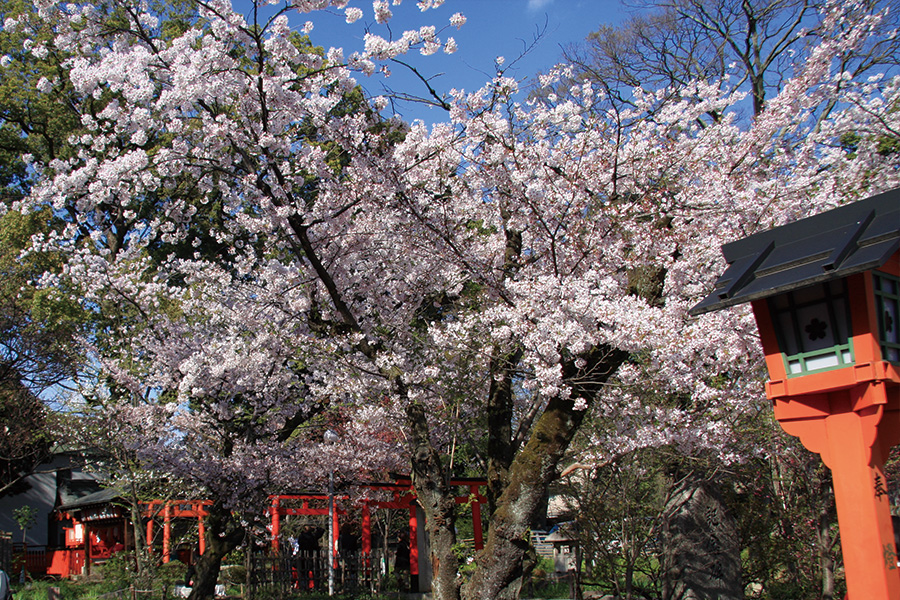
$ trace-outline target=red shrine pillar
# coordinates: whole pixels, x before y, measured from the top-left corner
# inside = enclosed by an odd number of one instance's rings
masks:
[[[417,506],[414,502],[410,504],[409,531],[409,553],[410,567],[411,591],[417,592],[419,588],[419,584],[418,580],[419,574],[419,560],[418,537]]]
[[[852,342],[856,360],[852,367],[823,372],[795,378],[788,378],[774,328],[762,325],[772,323],[769,305],[764,301],[754,301],[753,305],[771,379],[767,384],[767,395],[774,403],[775,417],[786,432],[799,438],[806,448],[819,455],[832,472],[834,490],[849,600],[900,599],[900,574],[883,465],[891,447],[900,443],[900,389],[895,368],[882,360],[880,347],[874,333],[877,329],[874,311],[867,312],[866,297],[871,297],[872,282],[867,273],[849,277],[850,302],[853,326]]]
[[[367,562],[372,550],[371,527],[371,520],[370,505],[368,501],[364,501],[361,511],[361,544],[362,552],[366,557]]]
[[[364,501],[361,510],[361,537],[362,565],[366,581],[371,581],[371,554],[372,550],[370,505],[368,501]]]
[[[163,548],[163,553],[162,562],[167,564],[170,560],[171,530],[171,509],[170,504],[167,500],[164,505],[163,513],[164,517]]]
[[[339,534],[340,536],[339,525],[339,516],[337,507],[335,506],[332,512],[332,521],[330,525],[332,533],[331,541],[332,539],[331,558],[335,570],[339,567],[338,560]]]
[[[271,519],[271,535],[272,537],[271,544],[273,552],[278,552],[280,541],[279,542],[280,534],[280,498],[277,496],[273,496],[270,509]]]
[[[152,502],[148,507],[147,511],[148,521],[146,527],[146,543],[148,552],[151,556],[153,553],[153,547],[152,543],[153,537],[153,530],[154,524],[153,507]]]
[[[205,519],[204,521],[205,513],[204,505],[201,501],[197,503],[198,525],[198,549],[201,556],[205,553]]]

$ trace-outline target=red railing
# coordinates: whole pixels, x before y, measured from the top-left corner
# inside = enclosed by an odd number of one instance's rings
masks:
[[[45,546],[13,544],[11,577],[14,577],[21,572],[23,564],[28,575],[33,578],[46,575],[52,557]]]

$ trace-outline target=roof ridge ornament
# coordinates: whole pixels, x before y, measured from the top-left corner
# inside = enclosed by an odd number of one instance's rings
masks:
[[[863,218],[858,221],[855,227],[849,230],[842,243],[837,244],[835,249],[828,259],[822,266],[824,270],[831,271],[838,267],[857,246],[857,242],[862,234],[868,227],[875,218],[875,211],[872,210]]]

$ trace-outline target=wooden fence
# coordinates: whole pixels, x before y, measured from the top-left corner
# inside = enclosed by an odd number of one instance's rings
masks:
[[[45,576],[51,561],[52,553],[47,550],[46,546],[38,545],[30,545],[26,546],[21,543],[14,543],[12,550],[13,555],[18,570],[22,568],[23,562],[29,577],[36,578],[41,578]]]
[[[251,598],[263,591],[273,595],[286,596],[293,593],[313,592],[328,593],[329,580],[327,550],[320,551],[299,551],[295,553],[259,553],[250,555],[249,584]],[[382,550],[375,550],[367,556],[361,553],[343,553],[336,561],[334,572],[334,592],[343,594],[364,593],[368,594],[380,591],[386,571],[385,565],[392,564],[384,558]]]
[[[133,587],[126,588],[106,593],[98,596],[98,600],[139,600],[161,598],[167,598],[167,590],[140,590]]]

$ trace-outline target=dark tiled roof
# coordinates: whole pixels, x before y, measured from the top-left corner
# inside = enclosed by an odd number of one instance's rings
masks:
[[[716,283],[714,291],[690,311],[692,316],[768,297],[817,283],[840,278],[880,267],[900,248],[900,188],[732,242],[721,247],[729,266]]]
[[[61,483],[58,488],[59,504],[64,505],[72,503],[84,497],[95,493],[101,489],[98,481],[91,479],[81,479],[77,480],[68,480]]]
[[[88,506],[111,503],[122,497],[122,491],[114,488],[110,488],[95,492],[79,498],[66,504],[59,506],[57,510],[66,511],[70,511],[88,507]]]

